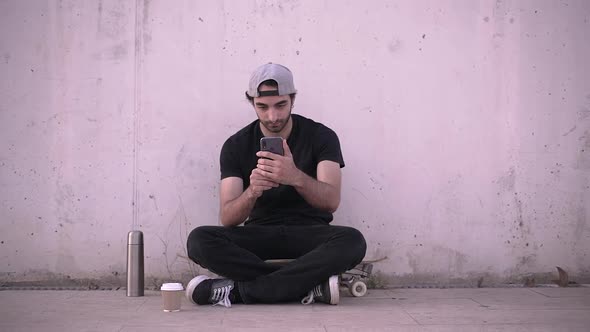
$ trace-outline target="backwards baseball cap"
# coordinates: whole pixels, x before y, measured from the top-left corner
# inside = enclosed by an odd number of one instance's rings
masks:
[[[246,91],[246,94],[251,97],[286,95],[298,92],[297,91],[294,86],[292,72],[286,67],[280,64],[268,63],[257,68],[253,73],[250,79],[248,91]],[[278,85],[278,90],[268,91],[259,91],[259,87],[261,83],[268,80],[274,80]]]

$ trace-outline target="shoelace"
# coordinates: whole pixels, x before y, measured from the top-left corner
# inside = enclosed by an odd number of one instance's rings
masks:
[[[228,308],[231,307],[231,302],[229,298],[231,290],[233,289],[233,285],[227,285],[227,286],[216,288],[213,290],[212,301],[214,306],[217,305],[221,305]]]
[[[308,295],[302,299],[301,303],[305,305],[308,305],[314,303],[316,297],[321,297],[322,295],[321,284],[316,286],[308,293]]]

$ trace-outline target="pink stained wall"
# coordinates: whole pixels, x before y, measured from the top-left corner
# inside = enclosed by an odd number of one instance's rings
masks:
[[[269,60],[291,67],[299,93],[295,112],[327,124],[340,135],[345,161],[342,203],[333,224],[357,226],[369,242],[367,259],[383,259],[375,267],[391,285],[425,283],[511,282],[530,275],[553,273],[556,265],[565,268],[576,281],[590,280],[590,4],[586,1],[306,1],[0,1],[0,277],[2,281],[28,281],[67,278],[121,282],[125,272],[126,232],[135,228],[145,232],[146,274],[149,278],[188,278],[199,270],[185,258],[186,234],[199,225],[218,223],[218,154],[224,139],[255,118],[243,96],[251,70]]]

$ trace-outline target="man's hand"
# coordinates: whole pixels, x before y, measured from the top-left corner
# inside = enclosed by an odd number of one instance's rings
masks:
[[[250,192],[251,198],[257,198],[261,196],[265,190],[271,189],[271,188],[280,186],[279,184],[266,177],[263,171],[257,168],[252,170],[250,177],[250,186],[247,188]]]
[[[254,171],[258,170],[257,174],[259,174],[264,178],[274,183],[295,186],[301,181],[302,173],[295,165],[292,154],[286,140],[283,139],[283,144],[284,156],[265,151],[261,151],[257,152],[257,156],[259,157],[257,167]]]
[[[259,158],[256,170],[258,175],[276,184],[280,184],[293,186],[302,197],[312,206],[325,211],[332,213],[338,208],[340,201],[341,175],[340,167],[339,163],[328,160],[324,160],[317,164],[317,179],[311,177],[297,168],[293,160],[292,154],[285,140],[283,140],[284,156],[265,151],[260,151],[256,153]]]

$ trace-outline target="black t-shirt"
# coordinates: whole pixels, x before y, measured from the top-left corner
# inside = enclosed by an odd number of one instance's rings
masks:
[[[292,153],[295,164],[297,168],[313,178],[317,178],[317,164],[325,159],[336,162],[343,168],[344,164],[338,137],[334,131],[322,124],[296,114],[292,114],[293,127],[287,143]],[[258,198],[246,224],[311,224],[322,223],[327,224],[333,220],[333,214],[310,206],[299,193],[291,186],[281,185],[278,187],[267,190]],[[238,177],[243,180],[244,190],[250,185],[249,178],[252,170],[256,167],[258,158],[255,153],[260,150],[259,141],[263,136],[258,119],[227,139],[222,148],[220,158],[221,178]]]

